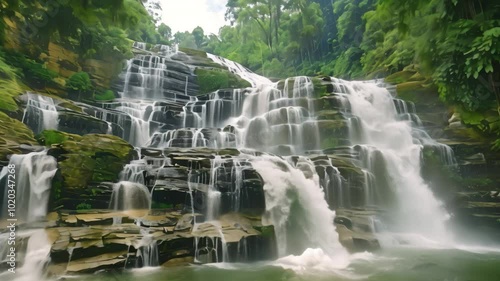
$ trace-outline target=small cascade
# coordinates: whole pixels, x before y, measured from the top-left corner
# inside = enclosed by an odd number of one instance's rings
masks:
[[[52,179],[57,171],[57,163],[54,157],[50,156],[45,152],[35,152],[23,155],[12,155],[8,166],[4,167],[0,173],[0,182],[4,187],[4,192],[3,199],[7,202],[10,186],[15,186],[16,194],[16,218],[21,220],[34,221],[42,219],[46,216],[52,183]],[[7,203],[5,204],[0,213],[2,218],[8,217]],[[10,172],[15,170],[15,174]],[[15,181],[14,185],[10,184]]]
[[[313,159],[316,171],[320,179],[320,184],[325,194],[325,198],[331,209],[345,208],[350,206],[348,203],[348,191],[344,183],[345,181],[339,171],[337,167],[333,166],[330,158],[326,157],[321,157],[319,158]]]
[[[28,98],[27,103],[24,113],[23,118],[23,122],[32,129],[36,135],[44,130],[52,129],[56,130],[58,127],[59,117],[54,100],[52,98],[32,93],[27,93]]]
[[[136,210],[142,211],[149,212],[151,205],[151,194],[146,186],[142,184],[138,183],[125,181],[121,181],[113,185],[113,190],[110,202],[109,209],[119,212],[120,211],[127,211],[125,212]],[[120,218],[115,218],[114,221],[115,224],[121,222]],[[141,216],[139,213],[137,216]]]
[[[120,174],[120,179],[121,181],[132,182],[144,185],[146,185],[145,172],[146,172],[148,168],[147,164],[145,160],[135,160],[125,166],[123,170]]]
[[[225,66],[233,73],[239,75],[243,79],[251,83],[253,87],[260,87],[258,86],[273,84],[270,80],[262,76],[256,74],[252,72],[240,64],[230,60],[228,60],[222,57],[216,56],[212,54],[207,54],[207,56],[215,62],[221,65]]]
[[[183,107],[183,127],[204,128],[216,128],[223,127],[229,119],[239,116],[241,114],[244,98],[245,91],[241,89],[235,89],[233,90],[221,90],[199,97],[194,97]]]
[[[412,126],[412,122],[398,117],[400,113],[406,114],[415,111],[401,100],[394,100],[388,90],[372,82],[345,81],[333,78],[333,83],[337,89],[341,89],[350,104],[350,110],[353,115],[358,117],[359,126],[355,131],[361,130],[361,134],[351,135],[351,140],[356,146],[352,148],[357,152],[364,168],[376,177],[366,179],[369,185],[376,181],[378,198],[382,198],[385,207],[392,208],[391,213],[395,214],[396,223],[391,226],[395,232],[417,233],[431,239],[441,241],[447,241],[448,237],[445,225],[448,216],[442,205],[422,179],[420,172],[420,163],[422,144],[426,142],[435,142],[421,134],[421,130]],[[374,200],[373,186],[368,186],[365,192],[368,205]]]
[[[155,267],[159,266],[158,247],[157,243],[152,235],[148,233],[146,229],[141,229],[142,239],[138,242],[137,251],[137,262],[136,267]]]

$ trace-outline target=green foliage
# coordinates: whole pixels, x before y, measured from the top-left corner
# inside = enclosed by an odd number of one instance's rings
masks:
[[[76,206],[76,210],[88,210],[92,209],[92,208],[91,204],[85,203],[81,203]]]
[[[92,85],[89,75],[85,72],[79,72],[74,74],[68,79],[66,83],[66,87],[70,93],[77,94],[78,96],[78,100],[82,99],[82,95],[87,98],[90,97],[90,94],[93,88]]]
[[[107,90],[101,93],[95,94],[94,99],[98,101],[108,101],[112,100],[116,98],[114,92],[111,90]]]
[[[71,137],[71,135],[66,133],[55,130],[45,130],[40,133],[40,134],[36,136],[36,140],[42,145],[46,146],[50,146],[54,144],[60,144],[67,140]]]
[[[240,78],[234,74],[226,70],[220,69],[208,69],[198,68],[194,71],[197,76],[198,83],[200,86],[200,93],[208,93],[219,89],[230,88],[242,88],[251,87],[250,83]]]
[[[17,80],[19,75],[19,70],[7,64],[4,58],[5,54],[0,49],[0,94],[0,110],[5,111],[9,111],[13,112],[18,110],[18,106],[14,99],[17,95],[21,94],[22,90]]]
[[[20,70],[20,76],[31,86],[36,88],[40,88],[52,85],[53,83],[53,79],[59,75],[53,71],[47,69],[45,65],[30,58],[22,54],[15,52],[10,51],[5,53],[5,62],[8,62],[11,66]]]
[[[500,138],[498,139],[496,139],[492,144],[492,150],[495,151],[500,151]]]

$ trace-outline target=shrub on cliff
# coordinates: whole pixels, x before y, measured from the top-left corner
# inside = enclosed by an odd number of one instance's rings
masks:
[[[93,88],[88,73],[84,72],[79,72],[74,74],[68,79],[66,83],[66,87],[70,94],[72,94],[72,98],[76,97],[77,100],[81,100],[81,98],[89,98]]]

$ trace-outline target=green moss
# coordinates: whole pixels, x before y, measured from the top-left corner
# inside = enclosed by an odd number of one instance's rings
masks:
[[[252,86],[249,82],[242,79],[238,76],[226,70],[220,69],[210,69],[198,68],[194,71],[197,76],[197,81],[200,88],[200,94],[210,93],[219,89],[234,88],[244,88]]]
[[[94,95],[94,99],[98,101],[110,101],[114,99],[115,99],[116,96],[112,90],[106,90],[106,91]]]
[[[330,148],[334,148],[338,146],[340,142],[338,138],[334,137],[326,137],[321,140],[321,148],[323,149]]]
[[[23,92],[22,87],[18,82],[18,76],[17,69],[5,63],[5,62],[2,56],[4,54],[0,52],[0,110],[8,112],[14,112],[18,110],[18,106],[14,98],[19,95]]]
[[[199,50],[192,49],[188,48],[181,48],[183,47],[179,48],[180,51],[185,53],[190,56],[198,57],[203,58],[207,58],[207,56],[206,52]]]
[[[7,155],[21,153],[19,146],[20,144],[35,145],[37,144],[32,131],[23,123],[15,119],[11,118],[7,115],[0,111],[0,160],[6,160]]]
[[[106,181],[116,181],[120,172],[125,164],[129,162],[131,158],[133,147],[125,141],[118,137],[110,135],[92,134],[81,137],[79,136],[69,135],[73,138],[64,140],[61,144],[61,156],[64,160],[60,162],[60,167],[61,173],[64,179],[64,186],[71,188],[85,188],[91,183],[98,183]]]
[[[30,86],[36,88],[43,88],[47,86],[55,85],[53,79],[59,75],[57,73],[49,69],[42,63],[32,59],[20,53],[10,51],[5,53],[5,59],[10,65],[19,69],[20,71],[20,76],[23,76],[24,81]]]
[[[323,83],[324,82],[320,79],[315,77],[313,78],[312,79],[312,83],[313,81],[315,95],[317,98],[326,96],[329,94],[328,91],[327,85]]]
[[[270,226],[254,226],[254,228],[261,232],[261,236],[263,237],[270,238],[274,238],[275,236],[274,226],[272,225],[268,225]]]
[[[92,209],[92,206],[89,204],[85,203],[81,203],[76,206],[76,210],[88,210]]]
[[[50,146],[54,144],[60,144],[70,139],[70,140],[81,139],[81,137],[80,136],[67,133],[54,130],[45,130],[35,137],[40,144],[47,146]]]

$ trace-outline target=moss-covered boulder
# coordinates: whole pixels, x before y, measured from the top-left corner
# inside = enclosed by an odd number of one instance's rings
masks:
[[[195,73],[197,76],[197,82],[200,88],[200,94],[203,94],[215,91],[219,89],[238,88],[244,88],[252,86],[248,81],[242,79],[238,76],[226,70],[220,69],[196,68]]]
[[[62,132],[49,130],[43,132],[37,137],[40,143],[52,147],[49,154],[57,158],[59,169],[55,178],[56,184],[53,185],[53,204],[58,206],[61,205],[68,207],[76,205],[75,201],[87,196],[92,200],[92,196],[96,196],[96,187],[102,182],[116,182],[125,164],[129,162],[132,158],[133,152],[133,147],[125,141],[118,137],[110,135],[94,134],[90,134],[83,136],[75,135]]]
[[[30,145],[36,145],[37,143],[35,139],[32,131],[23,123],[15,119],[11,118],[4,113],[0,111],[0,161],[7,160],[7,156],[11,154],[18,154],[22,152],[20,146],[21,144]]]

